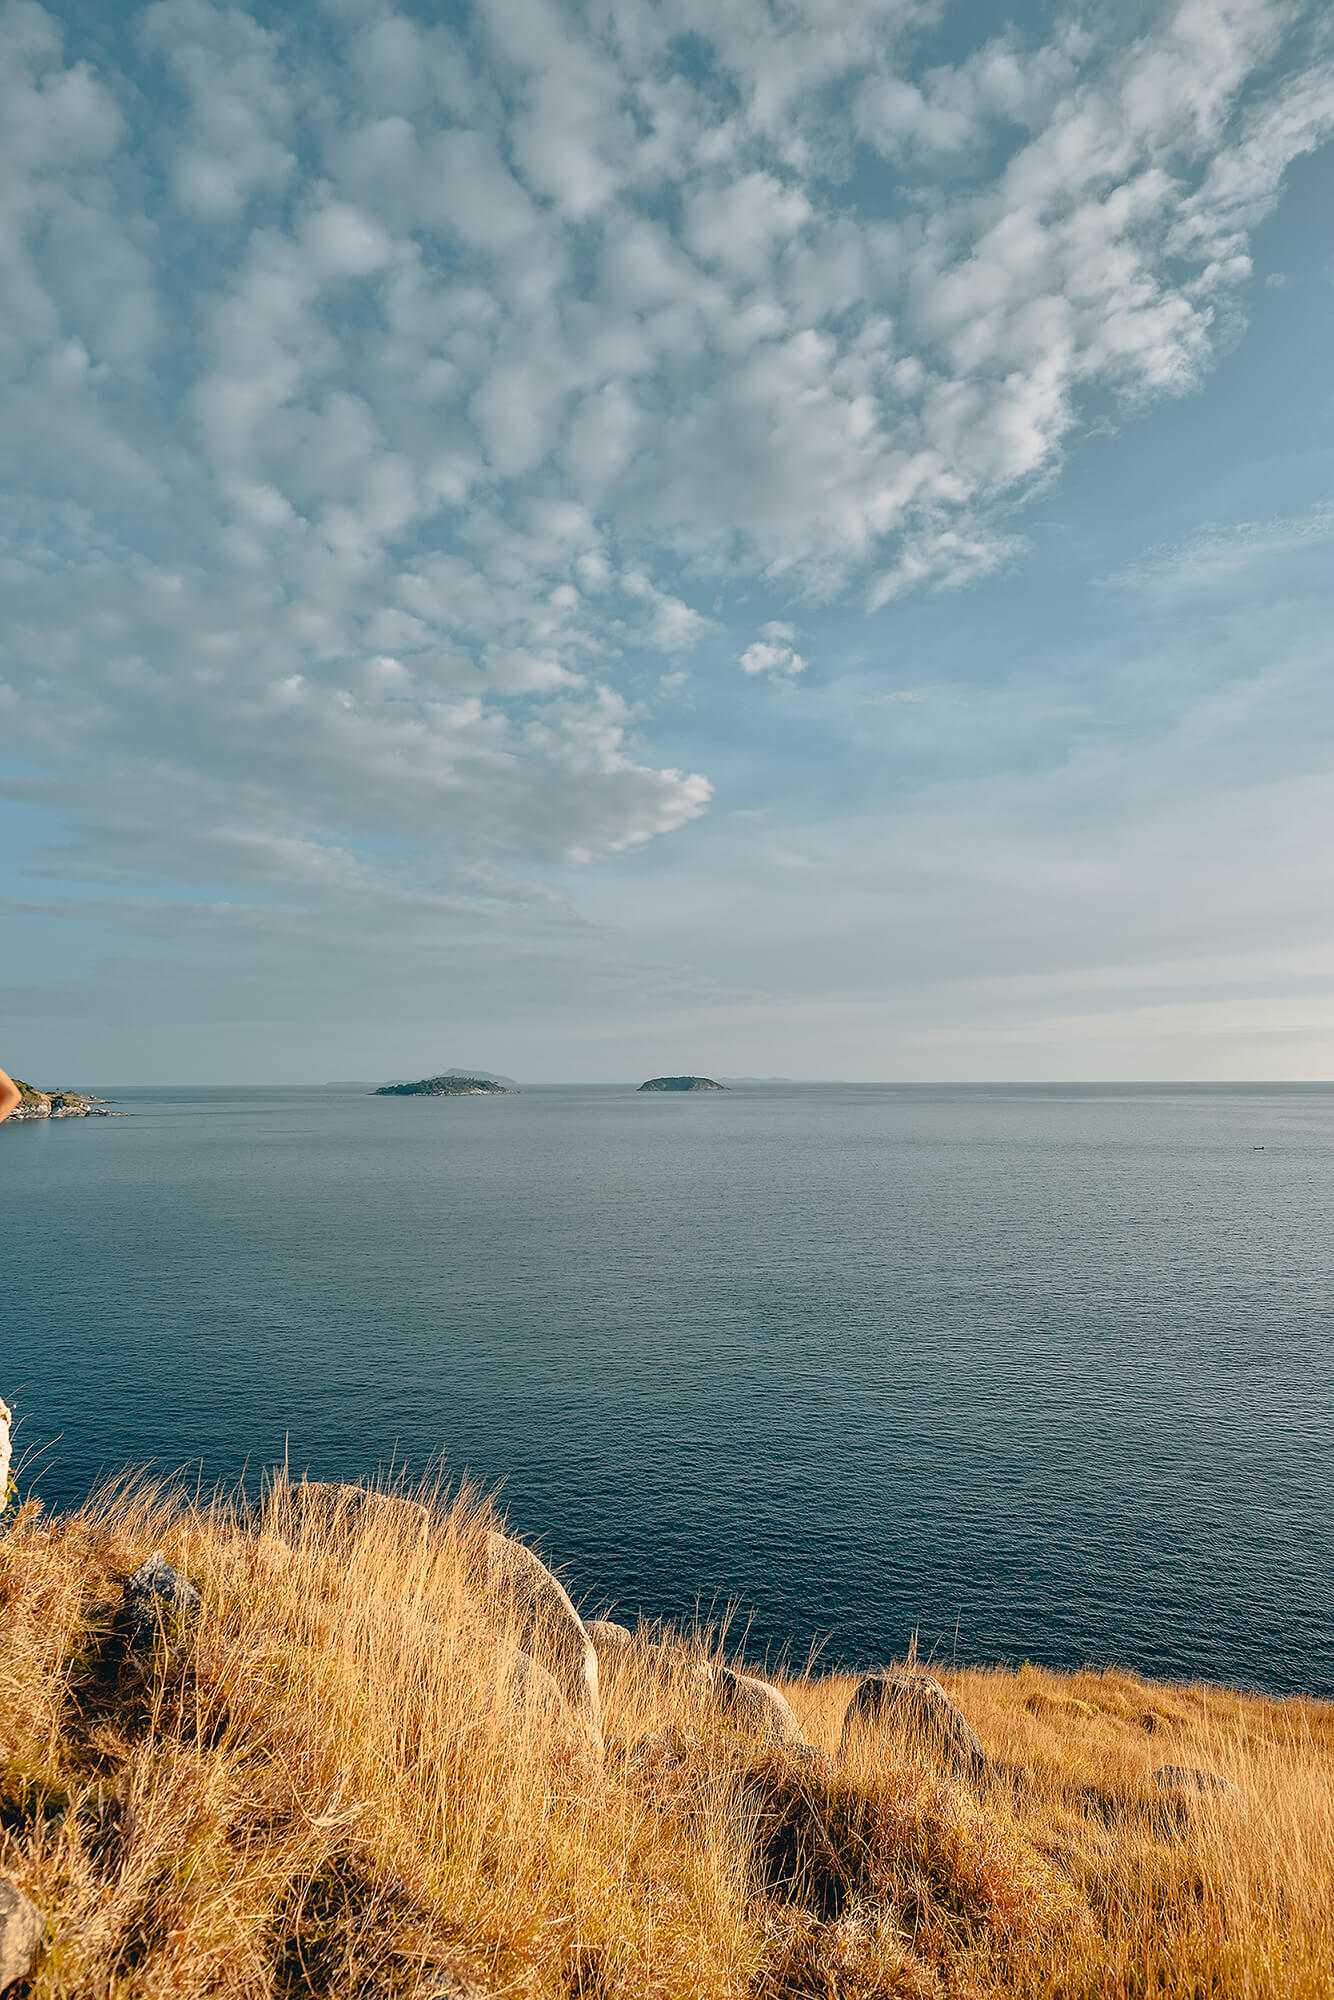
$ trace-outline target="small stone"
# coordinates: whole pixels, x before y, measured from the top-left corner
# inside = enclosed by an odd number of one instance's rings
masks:
[[[173,1636],[180,1626],[194,1619],[200,1611],[201,1601],[198,1591],[166,1561],[161,1550],[155,1550],[125,1584],[123,1602],[132,1650],[142,1650],[151,1646],[159,1634]]]
[[[10,1881],[0,1878],[0,1994],[30,1973],[34,1966],[46,1932],[46,1921],[41,1910]]]
[[[713,1667],[712,1683],[719,1706],[733,1720],[761,1735],[768,1742],[786,1745],[801,1742],[801,1731],[791,1707],[779,1691],[770,1684],[756,1677],[740,1674],[727,1667]]]
[[[866,1729],[885,1720],[897,1727],[909,1742],[923,1747],[940,1762],[961,1773],[976,1778],[988,1771],[989,1761],[981,1743],[955,1703],[934,1677],[918,1672],[878,1672],[865,1676],[855,1691],[844,1719],[839,1755],[842,1760]]]

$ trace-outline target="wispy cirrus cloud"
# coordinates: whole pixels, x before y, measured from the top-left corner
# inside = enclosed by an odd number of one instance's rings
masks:
[[[1321,505],[1303,513],[1208,527],[1178,545],[1153,550],[1132,565],[1104,580],[1108,587],[1151,593],[1161,599],[1176,596],[1185,598],[1248,586],[1260,570],[1279,571],[1290,558],[1303,559],[1334,541],[1334,505]]]

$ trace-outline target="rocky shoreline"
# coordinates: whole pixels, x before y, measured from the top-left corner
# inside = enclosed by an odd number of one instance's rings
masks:
[[[44,1092],[15,1078],[14,1082],[20,1093],[20,1102],[10,1114],[8,1122],[38,1119],[84,1117],[108,1117],[125,1115],[111,1107],[113,1101],[98,1098],[90,1094],[61,1089],[50,1092]]]

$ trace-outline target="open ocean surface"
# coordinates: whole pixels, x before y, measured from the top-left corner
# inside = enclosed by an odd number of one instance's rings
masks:
[[[751,1654],[824,1640],[826,1660],[861,1664],[900,1655],[915,1629],[924,1655],[1069,1664],[1118,1661],[1147,1673],[1334,1694],[1334,1085],[1225,1087],[758,1086],[695,1096],[638,1095],[630,1088],[535,1088],[505,1099],[380,1100],[350,1089],[143,1089],[115,1091],[126,1117],[0,1127],[0,1391],[20,1416],[26,1483],[60,1506],[127,1461],[202,1468],[209,1481],[280,1460],[336,1478],[437,1459],[499,1483],[513,1525],[539,1540],[593,1607],[677,1617],[734,1599],[752,1619]]]

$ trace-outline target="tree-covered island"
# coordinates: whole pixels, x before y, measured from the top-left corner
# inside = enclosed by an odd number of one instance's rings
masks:
[[[701,1076],[682,1075],[653,1078],[641,1084],[638,1090],[655,1092],[720,1091],[726,1087],[714,1080]]]
[[[373,1094],[385,1095],[435,1097],[494,1094],[517,1094],[513,1089],[487,1078],[444,1074],[409,1083],[389,1084],[377,1088]]]

